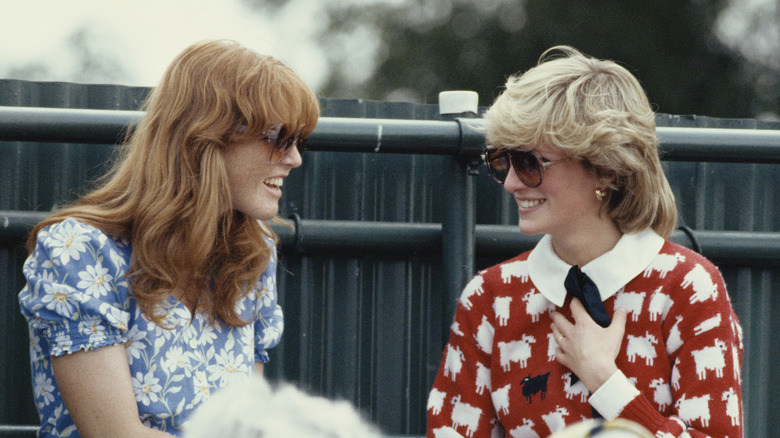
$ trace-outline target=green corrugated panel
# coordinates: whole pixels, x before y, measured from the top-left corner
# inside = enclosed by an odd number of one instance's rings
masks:
[[[286,334],[267,369],[271,378],[290,380],[316,392],[353,401],[389,434],[423,434],[427,394],[438,367],[445,335],[440,328],[449,325],[442,289],[442,259],[437,254],[421,253],[412,257],[321,250],[299,254],[290,248],[282,253],[279,275],[280,299],[286,311]],[[293,172],[286,183],[280,213],[285,216],[295,213],[304,219],[441,223],[448,208],[444,172],[453,158],[445,156],[322,152],[307,152],[303,167]],[[663,163],[678,199],[681,222],[697,230],[780,231],[777,203],[780,164],[750,164],[667,162]],[[778,269],[721,265],[734,303],[744,327],[746,340],[745,371],[746,436],[767,436],[780,425],[771,413],[780,400],[780,393],[771,390],[780,384],[780,344],[771,331],[780,321],[777,293]],[[102,172],[111,148],[104,146],[0,142],[0,210],[46,210],[83,190],[86,182]],[[0,424],[37,422],[30,394],[26,329],[17,308],[16,295],[21,287],[21,248],[0,246],[0,331]],[[91,108],[136,109],[147,90],[138,88],[0,80],[0,105],[87,107]],[[325,117],[438,119],[437,105],[325,99],[321,101]],[[516,203],[486,175],[484,166],[475,178],[477,224],[517,224]],[[747,120],[725,120],[691,116],[658,115],[659,126],[780,128]],[[484,254],[477,259],[478,269],[501,260]]]

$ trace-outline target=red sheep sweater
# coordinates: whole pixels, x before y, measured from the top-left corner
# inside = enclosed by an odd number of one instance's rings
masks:
[[[619,371],[592,395],[581,382],[572,383],[572,372],[555,361],[557,343],[552,337],[550,312],[556,309],[572,320],[563,283],[570,266],[556,256],[547,235],[534,250],[480,272],[465,288],[458,304],[443,359],[428,402],[428,437],[502,437],[502,429],[507,437],[542,437],[593,416],[594,410],[607,419],[620,417],[637,422],[660,437],[693,436],[742,437],[741,363],[743,350],[740,327],[718,269],[701,255],[668,241],[650,231],[623,236],[614,249],[581,268],[597,285],[609,315],[622,306],[629,310],[624,341],[617,359]]]

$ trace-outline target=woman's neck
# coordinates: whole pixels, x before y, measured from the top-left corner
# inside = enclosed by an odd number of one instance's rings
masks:
[[[566,263],[572,265],[583,266],[614,248],[622,236],[622,233],[612,221],[600,221],[587,228],[579,229],[575,232],[562,237],[552,236],[552,247],[556,254]]]

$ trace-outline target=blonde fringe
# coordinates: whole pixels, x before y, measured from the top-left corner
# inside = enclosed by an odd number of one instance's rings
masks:
[[[610,189],[605,200],[605,212],[624,233],[638,232],[649,227],[665,238],[670,236],[676,223],[677,213],[673,194],[663,171],[658,154],[658,143],[655,133],[655,115],[640,84],[630,72],[613,62],[586,57],[571,47],[559,46],[550,49],[541,56],[539,64],[523,74],[510,77],[504,90],[485,114],[486,138],[489,147],[534,149],[545,145],[585,163],[601,182],[610,182]]]

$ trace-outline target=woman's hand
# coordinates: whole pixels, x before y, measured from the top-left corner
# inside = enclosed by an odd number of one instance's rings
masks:
[[[610,325],[603,329],[590,316],[580,301],[575,298],[571,302],[570,307],[574,321],[573,323],[558,312],[553,312],[553,318],[552,330],[558,346],[556,357],[559,363],[570,369],[585,385],[592,394],[617,371],[616,359],[623,341],[627,316],[626,310],[621,307],[615,311]]]

